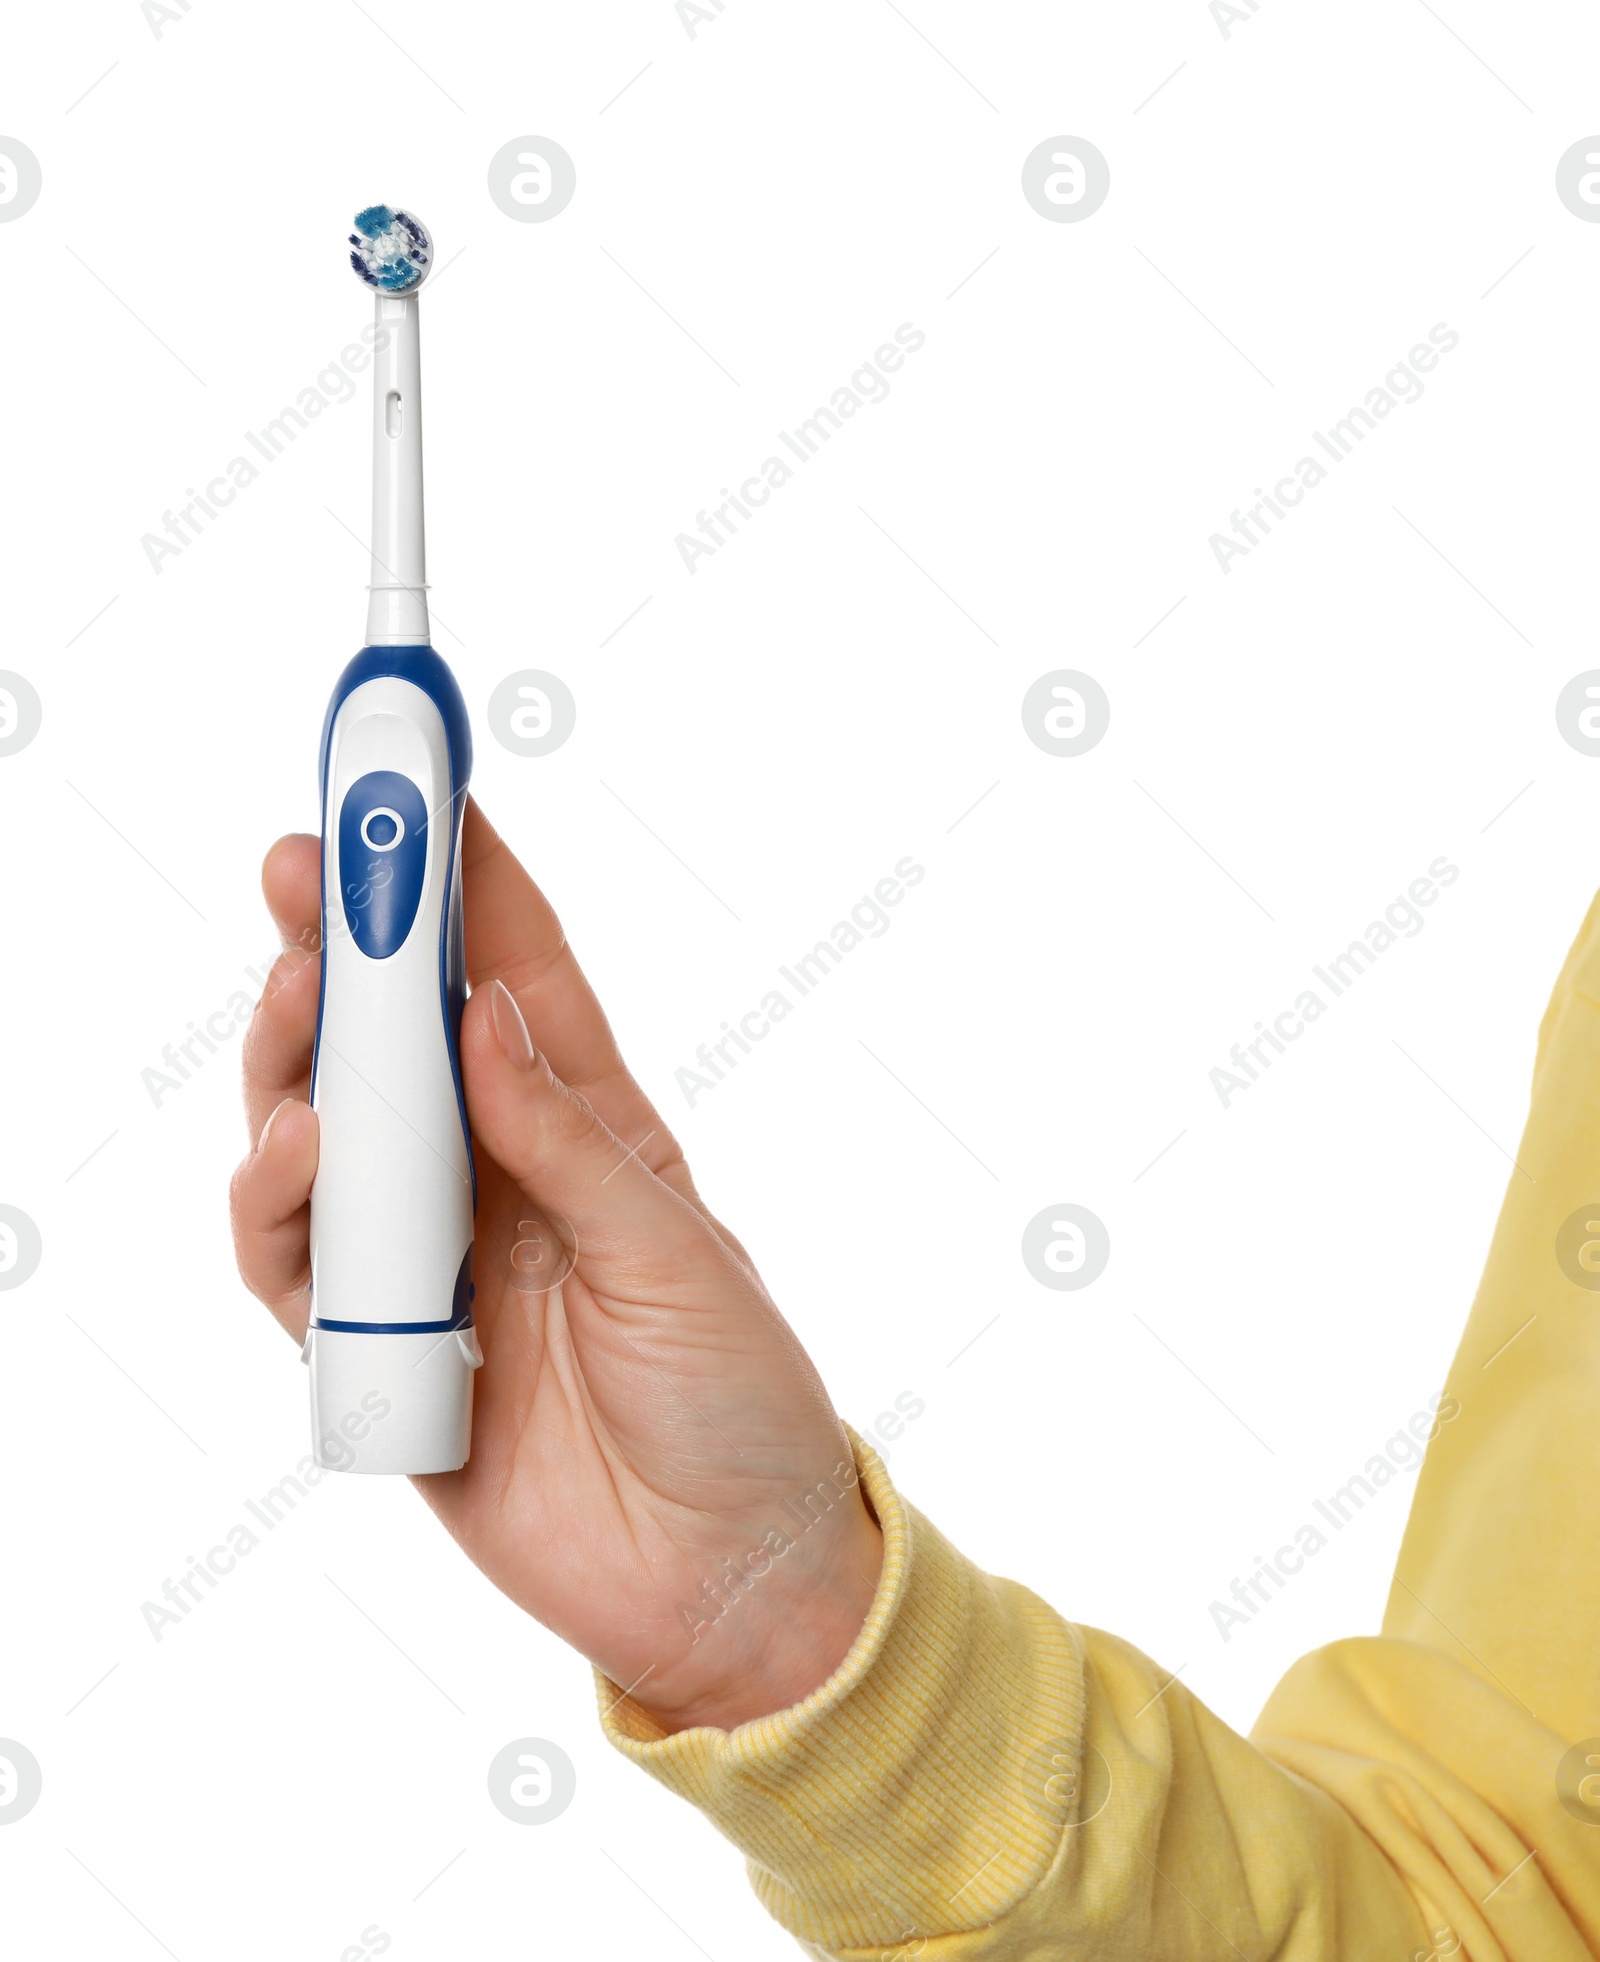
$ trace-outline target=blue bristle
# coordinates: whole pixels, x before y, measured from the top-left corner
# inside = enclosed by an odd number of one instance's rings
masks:
[[[395,221],[395,214],[388,206],[379,204],[369,207],[358,213],[353,221],[358,231],[368,238],[376,238],[391,227]]]

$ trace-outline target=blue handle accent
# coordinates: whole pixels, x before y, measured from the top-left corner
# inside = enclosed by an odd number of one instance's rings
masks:
[[[327,766],[333,721],[344,700],[366,681],[387,676],[409,681],[434,701],[444,723],[451,762],[452,786],[458,797],[463,796],[471,773],[473,754],[468,713],[460,688],[446,663],[432,647],[377,647],[364,648],[347,664],[334,689],[324,721],[320,750],[319,789],[325,803]]]
[[[401,773],[384,770],[366,773],[347,791],[338,822],[343,909],[351,934],[360,952],[377,961],[391,957],[403,945],[411,929],[422,894],[426,866],[428,811],[419,787]]]
[[[470,1318],[464,1322],[457,1320],[425,1322],[377,1323],[319,1319],[312,1324],[317,1329],[335,1332],[380,1335],[443,1334],[471,1326]]]

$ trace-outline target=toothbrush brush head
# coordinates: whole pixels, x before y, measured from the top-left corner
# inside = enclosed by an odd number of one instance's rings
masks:
[[[349,239],[351,267],[366,285],[380,292],[397,295],[415,291],[426,277],[433,260],[433,244],[425,227],[411,214],[379,203],[357,213]]]

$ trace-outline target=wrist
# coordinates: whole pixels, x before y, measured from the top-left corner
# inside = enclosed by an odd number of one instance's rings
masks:
[[[825,1684],[851,1651],[875,1598],[883,1561],[883,1536],[857,1485],[846,1496],[846,1502],[797,1538],[769,1534],[754,1557],[720,1561],[717,1579],[703,1584],[698,1602],[679,1611],[688,1646],[678,1665],[653,1673],[632,1692],[633,1699],[670,1734],[704,1725],[726,1730],[791,1707]]]

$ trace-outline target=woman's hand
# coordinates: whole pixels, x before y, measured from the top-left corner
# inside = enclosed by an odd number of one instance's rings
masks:
[[[472,803],[463,836],[466,957],[472,992],[462,1024],[461,1061],[477,1166],[475,1317],[486,1363],[477,1375],[471,1459],[462,1470],[415,1481],[464,1550],[506,1594],[590,1658],[671,1731],[702,1723],[728,1727],[783,1708],[819,1686],[848,1652],[874,1596],[882,1539],[856,1485],[847,1437],[810,1360],[770,1299],[744,1248],[704,1208],[677,1143],[629,1073],[549,904]],[[285,943],[245,1042],[245,1102],[254,1149],[233,1177],[235,1248],[243,1280],[299,1342],[310,1308],[309,1195],[318,1159],[317,1121],[307,1102],[320,968],[318,840],[297,835],[274,845],[262,870],[265,895]]]

